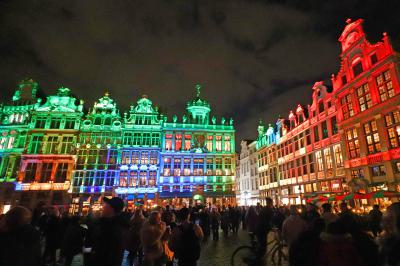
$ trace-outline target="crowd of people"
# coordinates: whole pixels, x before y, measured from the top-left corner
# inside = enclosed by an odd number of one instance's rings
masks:
[[[267,198],[265,207],[260,205],[247,207],[229,206],[216,207],[211,205],[176,208],[172,206],[158,207],[152,210],[139,207],[132,212],[125,210],[123,200],[117,197],[105,198],[101,214],[90,213],[84,216],[72,216],[65,213],[60,214],[58,208],[40,205],[32,212],[26,208],[19,206],[13,208],[0,218],[0,265],[9,265],[18,266],[71,265],[75,256],[82,253],[84,266],[121,266],[125,254],[129,265],[150,265],[155,266],[170,265],[189,266],[196,265],[201,253],[201,241],[218,241],[221,237],[235,236],[241,227],[257,238],[259,257],[268,253],[268,234],[273,228],[288,247],[289,265],[295,266],[299,265],[318,266],[376,265],[389,266],[400,265],[400,255],[397,251],[400,247],[400,203],[393,203],[383,214],[376,204],[368,216],[360,216],[353,212],[345,202],[340,203],[340,210],[333,209],[330,204],[326,203],[319,207],[311,204],[296,206],[274,206],[272,199]]]
[[[82,254],[84,266],[121,266],[125,253],[129,265],[175,265],[173,264],[188,266],[195,265],[200,256],[202,240],[206,240],[212,237],[213,241],[218,241],[221,233],[224,237],[237,234],[246,212],[244,208],[230,206],[218,208],[210,205],[204,206],[183,207],[179,209],[171,208],[167,204],[164,208],[158,207],[151,210],[139,207],[132,211],[125,210],[123,199],[116,197],[103,199],[103,207],[101,213],[90,213],[84,216],[61,214],[58,209],[52,206],[39,205],[33,212],[21,206],[13,208],[0,218],[0,265],[28,266],[60,265],[71,266],[75,255]]]

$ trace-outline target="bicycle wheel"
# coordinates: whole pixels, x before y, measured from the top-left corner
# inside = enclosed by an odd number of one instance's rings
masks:
[[[271,260],[273,265],[276,266],[281,266],[283,265],[283,261],[287,261],[288,259],[286,255],[283,251],[283,248],[285,248],[281,245],[276,245],[272,251],[271,252]]]
[[[241,266],[256,265],[253,263],[257,260],[257,256],[256,252],[254,248],[250,246],[239,246],[233,253],[231,259],[231,266]]]

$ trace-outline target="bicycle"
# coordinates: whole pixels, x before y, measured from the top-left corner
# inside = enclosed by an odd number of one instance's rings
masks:
[[[286,261],[289,259],[283,250],[285,247],[283,240],[281,240],[280,233],[278,229],[274,229],[270,232],[274,233],[274,237],[271,241],[267,242],[267,252],[263,255],[260,254],[257,241],[256,242],[254,233],[250,233],[251,243],[250,241],[250,246],[246,245],[240,246],[234,251],[231,257],[231,266],[260,266],[265,264],[267,258],[271,256],[272,265],[281,266],[284,259]],[[268,247],[272,247],[269,250]]]

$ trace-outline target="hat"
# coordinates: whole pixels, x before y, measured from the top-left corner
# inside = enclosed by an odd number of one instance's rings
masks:
[[[117,213],[121,212],[124,207],[124,202],[121,198],[117,197],[115,197],[109,198],[105,197],[104,196],[103,201],[113,208],[116,213]]]

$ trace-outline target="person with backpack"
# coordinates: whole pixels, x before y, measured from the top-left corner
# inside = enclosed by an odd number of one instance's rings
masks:
[[[180,224],[173,229],[168,245],[170,249],[175,253],[175,257],[178,261],[178,266],[197,266],[197,261],[200,257],[201,248],[200,246],[200,242],[204,236],[201,227],[197,225],[190,222],[190,213],[188,208],[182,208],[179,212]]]

